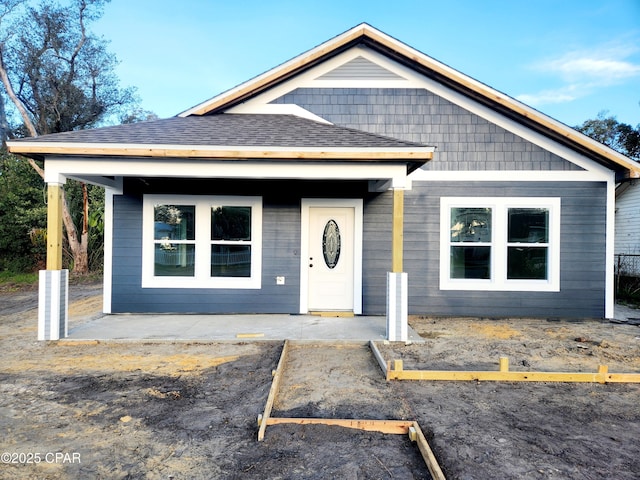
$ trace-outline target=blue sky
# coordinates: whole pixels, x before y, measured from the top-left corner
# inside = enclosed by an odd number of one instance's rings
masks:
[[[110,40],[110,48],[120,61],[117,72],[123,86],[136,86],[144,108],[154,112],[162,118],[172,116],[270,69],[361,23],[365,22],[428,55],[571,126],[577,125],[605,110],[622,122],[634,125],[640,124],[640,0],[386,0],[316,0],[111,0],[100,20],[92,26],[93,31]]]

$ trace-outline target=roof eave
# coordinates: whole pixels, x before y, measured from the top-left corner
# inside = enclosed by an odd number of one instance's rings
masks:
[[[222,159],[232,160],[255,159],[292,160],[377,161],[396,161],[425,162],[433,158],[434,147],[391,148],[387,147],[352,147],[348,148],[294,147],[203,146],[175,145],[97,144],[62,144],[58,142],[6,142],[9,152],[33,158],[41,158],[52,155],[71,156],[130,157]]]

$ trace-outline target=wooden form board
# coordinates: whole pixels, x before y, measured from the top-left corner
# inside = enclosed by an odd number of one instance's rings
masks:
[[[416,443],[426,465],[431,475],[434,480],[445,480],[445,477],[430,446],[417,421],[387,420],[344,419],[306,418],[281,418],[269,417],[265,423],[270,425],[285,424],[318,425],[338,426],[346,428],[377,432],[387,434],[407,434],[412,442]]]
[[[271,387],[267,399],[263,413],[258,420],[259,426],[258,437],[258,441],[263,441],[269,417],[271,413],[275,399],[281,380],[282,372],[289,346],[289,341],[285,340],[278,365],[276,369],[273,373],[273,378]]]
[[[640,383],[640,373],[609,373],[607,365],[600,365],[597,372],[540,372],[510,371],[508,357],[499,357],[499,371],[459,371],[437,370],[405,370],[402,360],[385,361],[374,342],[370,342],[370,347],[380,366],[385,375],[387,380],[416,380],[469,381],[498,381],[521,382],[560,382],[583,383]]]
[[[338,426],[366,431],[379,432],[385,434],[408,434],[411,441],[416,443],[430,473],[434,480],[446,480],[444,475],[417,421],[403,420],[342,419],[312,418],[293,418],[271,417],[271,412],[280,383],[289,347],[289,341],[285,340],[277,368],[273,373],[273,380],[263,413],[258,418],[259,429],[258,434],[258,441],[263,441],[267,425],[289,424]]]

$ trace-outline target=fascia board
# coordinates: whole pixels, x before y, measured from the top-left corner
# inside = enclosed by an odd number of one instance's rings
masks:
[[[435,148],[428,146],[404,147],[400,148],[392,147],[288,147],[181,145],[150,145],[128,144],[89,143],[38,142],[6,142],[10,153],[26,155],[32,154],[45,155],[87,155],[174,158],[241,159],[317,160],[351,160],[374,161],[431,160]]]

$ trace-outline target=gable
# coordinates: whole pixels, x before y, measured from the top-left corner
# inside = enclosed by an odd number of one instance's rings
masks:
[[[616,172],[619,177],[640,177],[640,164],[600,143],[522,103],[438,61],[366,24],[361,24],[255,78],[235,87],[180,114],[181,116],[202,115],[233,110],[239,114],[259,97],[272,96],[269,100],[262,99],[263,106],[276,98],[297,88],[313,88],[308,82],[325,83],[324,87],[338,87],[331,82],[341,82],[343,88],[353,87],[357,88],[372,87],[372,83],[384,81],[386,88],[408,88],[407,81],[413,76],[444,89],[465,102],[469,101],[518,126],[517,130],[526,129],[538,136],[544,137],[560,146],[559,150],[570,149],[580,156]],[[398,68],[390,68],[360,52],[361,50],[372,52],[393,62]],[[356,50],[360,50],[346,61],[341,57]],[[385,72],[383,78],[375,78],[374,73],[382,73],[386,69],[391,75]],[[375,69],[366,60],[376,63],[382,68]],[[309,77],[309,70],[316,70],[313,77]],[[330,64],[332,68],[318,71]],[[341,63],[334,64],[337,60],[342,59]],[[356,60],[357,55],[364,58]]]
[[[408,141],[434,145],[437,149],[433,160],[422,168],[428,170],[468,171],[490,170],[497,171],[527,170],[532,171],[577,171],[591,169],[595,164],[582,155],[561,146],[473,100],[468,98],[398,62],[363,45],[357,45],[279,85],[268,90],[241,104],[228,109],[228,113],[270,113],[287,108],[301,110],[312,116],[343,127],[351,128]]]

